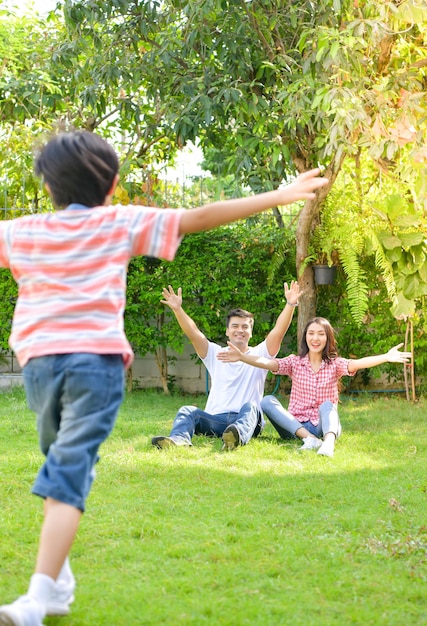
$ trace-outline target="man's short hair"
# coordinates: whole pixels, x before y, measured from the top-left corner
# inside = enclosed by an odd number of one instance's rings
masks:
[[[253,327],[254,323],[254,315],[250,312],[246,310],[239,308],[235,308],[237,309],[232,309],[228,314],[226,320],[226,326],[228,329],[230,318],[235,317],[245,318],[249,318],[250,320],[251,327]]]

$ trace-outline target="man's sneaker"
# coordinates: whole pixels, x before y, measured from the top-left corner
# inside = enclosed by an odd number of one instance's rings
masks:
[[[317,454],[320,455],[331,457],[333,457],[334,453],[334,446],[335,442],[332,438],[332,440],[328,440],[323,442],[321,446],[318,450]]]
[[[222,437],[223,443],[222,450],[226,450],[230,451],[234,449],[240,445],[240,437],[239,432],[236,426],[230,424],[224,431]]]
[[[311,450],[318,450],[322,445],[322,440],[312,436],[307,436],[307,437],[303,439],[303,444],[299,449],[300,451]]]
[[[175,441],[172,438],[163,436],[157,436],[152,438],[151,442],[153,446],[155,446],[160,449],[168,448],[177,445]]]
[[[51,616],[66,616],[70,611],[70,606],[74,600],[75,581],[72,578],[69,582],[64,580],[59,580],[56,582],[55,589],[48,603],[46,611],[46,615]]]
[[[23,595],[11,604],[0,606],[0,626],[42,626],[42,622],[44,615],[43,608],[36,598],[28,595]]]
[[[152,438],[151,442],[153,446],[155,446],[160,449],[163,449],[175,446],[191,446],[191,443],[188,443],[184,438],[180,437],[175,438],[162,436],[157,436]]]

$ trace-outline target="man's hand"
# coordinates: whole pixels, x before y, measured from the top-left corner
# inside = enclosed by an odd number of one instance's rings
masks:
[[[236,362],[240,360],[242,353],[235,345],[228,341],[228,350],[224,349],[224,350],[217,353],[217,359],[224,362]]]
[[[174,311],[178,310],[182,305],[182,289],[183,288],[179,287],[176,295],[173,289],[169,284],[168,288],[163,288],[162,292],[164,300],[159,301],[162,303],[170,307]]]
[[[399,349],[405,344],[401,343],[396,346],[392,348],[388,351],[386,355],[388,362],[399,363],[407,363],[412,357],[411,352],[400,352]]]
[[[303,295],[304,291],[300,291],[299,285],[297,281],[292,281],[289,288],[287,282],[284,283],[284,293],[287,304],[294,306],[298,304],[299,298]]]

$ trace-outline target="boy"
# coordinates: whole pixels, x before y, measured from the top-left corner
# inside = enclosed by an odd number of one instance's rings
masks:
[[[9,267],[20,288],[9,342],[22,368],[29,408],[36,412],[40,446],[46,458],[31,491],[44,499],[44,514],[35,569],[27,593],[12,603],[0,607],[0,626],[41,626],[45,615],[66,615],[74,598],[74,581],[68,557],[93,479],[93,468],[98,459],[98,448],[110,433],[123,398],[124,372],[134,356],[123,330],[127,265],[132,256],[145,255],[172,260],[184,234],[202,231],[243,218],[276,206],[314,197],[314,191],[328,183],[316,170],[304,173],[285,188],[251,197],[215,203],[191,210],[155,209],[136,206],[110,206],[118,178],[119,163],[115,151],[100,137],[85,130],[58,135],[47,143],[36,159],[36,174],[41,176],[58,212],[31,215],[0,223],[0,266]]]

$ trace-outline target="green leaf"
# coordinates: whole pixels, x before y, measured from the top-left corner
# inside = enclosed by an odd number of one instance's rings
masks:
[[[413,317],[415,313],[416,306],[414,301],[406,298],[402,293],[398,293],[394,299],[391,309],[392,314],[395,318],[400,319],[405,319],[409,317]]]
[[[333,43],[330,50],[330,55],[332,59],[335,59],[340,48],[340,44],[341,45],[339,41],[337,41]]]
[[[402,250],[402,254],[397,264],[397,269],[400,274],[404,277],[413,274],[418,269],[412,264],[412,259],[408,253]]]
[[[422,280],[427,283],[427,261],[425,261],[418,271],[421,279]]]
[[[407,214],[407,203],[403,197],[399,194],[396,194],[388,196],[386,204],[386,208],[388,216],[392,223],[403,214]]]
[[[423,281],[417,271],[416,273],[406,277],[404,281],[404,286],[403,290],[404,296],[408,299],[416,300],[417,299],[424,295],[427,295],[427,282]]]
[[[427,11],[425,7],[425,3],[421,0],[418,4],[412,1],[405,0],[398,7],[396,11],[396,16],[398,19],[411,25],[415,24],[419,24],[419,25],[427,23]]]
[[[316,57],[316,62],[319,63],[326,52],[326,43],[324,42],[320,42],[318,52],[317,50]]]
[[[405,228],[413,227],[417,227],[421,224],[421,220],[419,216],[415,212],[408,214],[402,214],[394,217],[394,225]]]
[[[422,245],[414,246],[411,247],[408,252],[412,257],[414,266],[418,268],[423,264],[427,257],[427,250],[423,243]]]
[[[388,231],[383,231],[378,234],[378,238],[385,249],[390,250],[397,247],[401,248],[401,242],[399,238],[393,235]]]
[[[419,245],[424,241],[425,237],[424,233],[418,232],[413,232],[409,233],[399,233],[399,238],[403,247],[408,248]]]
[[[402,255],[402,251],[400,246],[390,249],[386,249],[385,251],[385,255],[388,260],[392,263],[394,263],[398,262]]]

